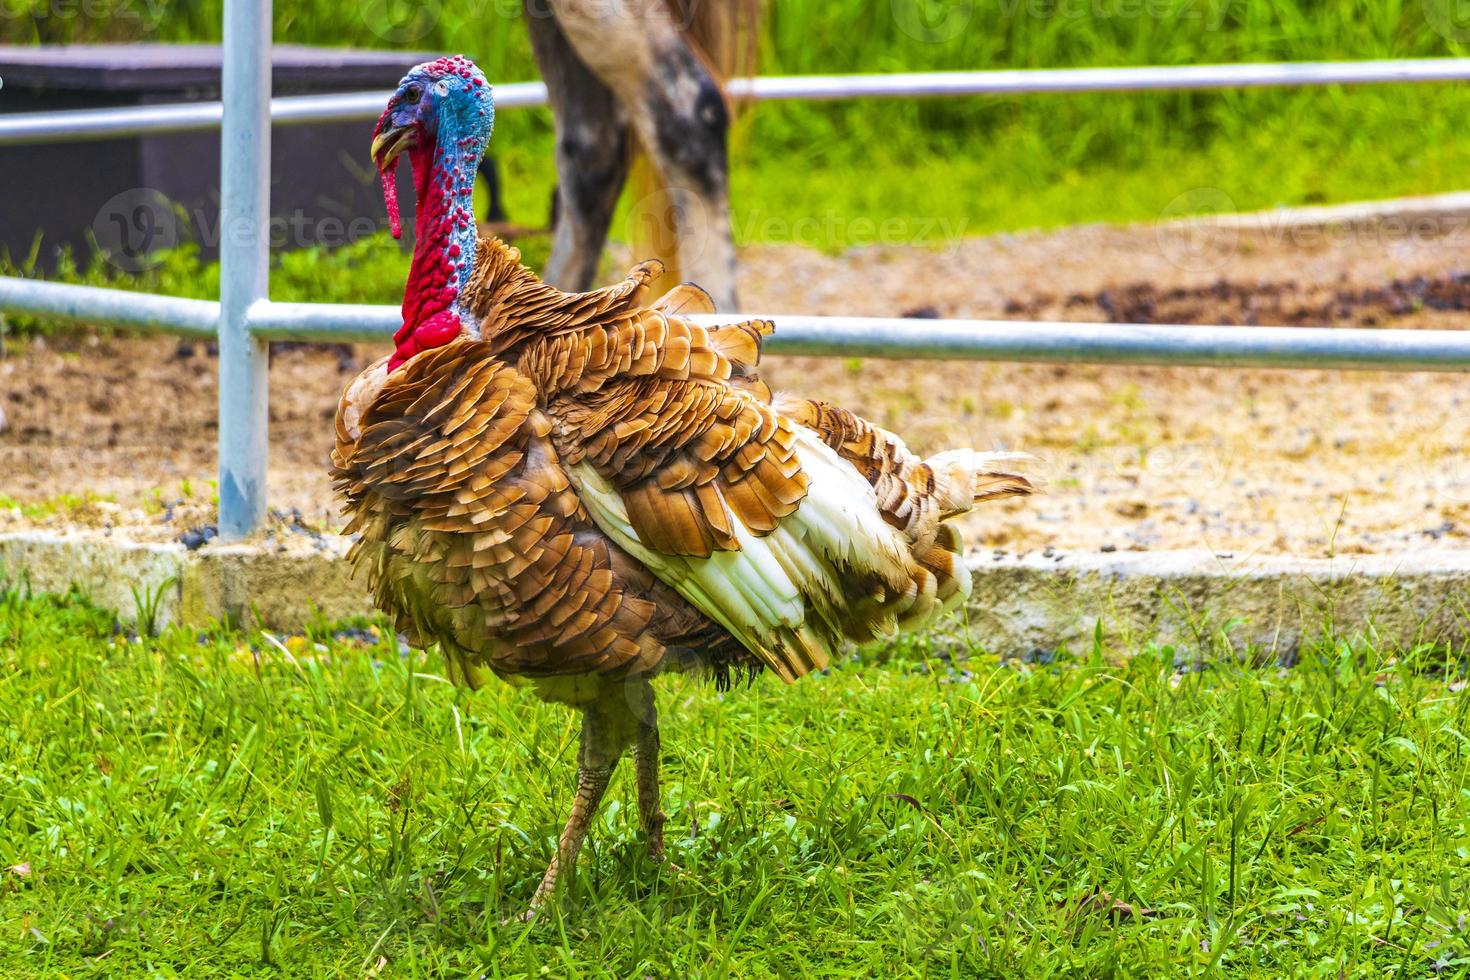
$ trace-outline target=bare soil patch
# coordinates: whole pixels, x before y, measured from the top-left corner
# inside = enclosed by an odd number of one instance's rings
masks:
[[[959,444],[1033,451],[1049,484],[1046,497],[989,506],[966,529],[976,546],[1014,550],[1210,548],[1222,553],[1265,552],[1313,555],[1463,547],[1470,530],[1470,416],[1460,375],[1076,366],[770,357],[764,371],[774,386],[837,400],[904,435],[921,453]],[[1420,224],[1398,237],[1368,225],[1327,234],[1195,227],[1094,227],[966,240],[945,249],[869,248],[834,257],[795,247],[765,246],[743,249],[743,298],[753,311],[1174,323],[1462,328],[1470,308],[1470,244],[1456,223]],[[9,345],[0,367],[0,494],[24,506],[0,511],[0,527],[41,524],[126,528],[129,537],[176,538],[213,521],[216,359],[204,343],[80,333]],[[338,526],[325,470],[341,387],[381,348],[277,345],[271,364],[271,496],[280,540]]]

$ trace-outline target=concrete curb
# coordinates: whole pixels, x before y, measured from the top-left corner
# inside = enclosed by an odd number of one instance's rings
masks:
[[[1152,640],[1201,651],[1227,642],[1237,649],[1250,646],[1290,656],[1302,642],[1328,634],[1351,642],[1369,638],[1394,649],[1429,643],[1464,646],[1470,638],[1470,551],[1428,551],[1396,556],[1353,555],[1321,560],[1277,556],[1227,557],[1203,551],[1165,551],[971,558],[976,577],[970,607],[971,631],[999,653],[1067,645],[1075,650],[1088,648],[1098,632],[1115,648]]]
[[[333,536],[323,537],[314,550],[278,550],[259,544],[212,545],[192,552],[177,543],[139,543],[92,535],[45,532],[0,533],[0,580],[25,581],[37,592],[65,592],[74,587],[124,620],[134,621],[145,604],[153,604],[157,625],[180,623],[199,625],[213,620],[260,624],[271,628],[292,629],[318,617],[335,620],[374,613],[363,587],[352,581],[346,558],[347,540]]]
[[[1439,233],[1462,230],[1465,222],[1470,216],[1470,191],[1337,204],[1272,208],[1255,211],[1216,213],[1138,224],[1142,226],[1196,228],[1200,226],[1265,232],[1334,227],[1369,227],[1387,224],[1403,225],[1406,232]]]
[[[1329,630],[1348,641],[1371,636],[1389,648],[1435,643],[1463,646],[1470,642],[1470,551],[1439,551],[1394,556],[1348,556],[1324,560],[1268,556],[1234,558],[1201,551],[972,555],[975,588],[970,607],[971,633],[992,651],[1012,654],[1061,646],[1085,649],[1099,631],[1116,647],[1153,640],[1199,650],[1226,641],[1237,647],[1248,644],[1285,653]],[[212,545],[191,553],[178,544],[144,544],[78,534],[19,532],[0,535],[0,579],[26,580],[35,591],[64,592],[74,586],[127,621],[137,618],[140,605],[156,595],[156,622],[198,624],[219,619],[289,631],[317,618],[335,620],[374,613],[362,584],[351,579],[344,538],[325,537],[311,550],[282,551],[258,544]]]

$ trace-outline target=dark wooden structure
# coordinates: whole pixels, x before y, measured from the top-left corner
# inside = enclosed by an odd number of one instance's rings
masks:
[[[124,272],[146,268],[148,251],[182,241],[196,241],[206,258],[218,254],[219,133],[203,131],[94,141],[0,147],[0,247],[20,261],[39,243],[38,265],[51,269],[64,246],[84,262],[97,243]],[[221,53],[215,45],[132,44],[28,47],[0,46],[0,114],[218,100],[221,90]],[[333,246],[354,240],[386,223],[368,151],[372,121],[275,127],[272,138],[272,236],[275,247]],[[273,90],[278,96],[380,89],[386,96],[410,67],[430,57],[421,53],[324,49],[277,44],[273,49]],[[405,168],[401,168],[402,192],[412,200]]]

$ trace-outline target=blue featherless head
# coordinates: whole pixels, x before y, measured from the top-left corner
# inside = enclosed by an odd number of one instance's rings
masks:
[[[475,63],[462,56],[452,56],[421,64],[406,74],[390,99],[374,130],[371,155],[382,177],[383,189],[393,237],[399,237],[400,229],[394,174],[399,156],[405,151],[417,149],[432,157],[432,165],[414,166],[425,180],[431,171],[466,195],[472,191],[474,175],[493,129],[494,109],[491,87]]]
[[[491,87],[478,67],[464,56],[452,56],[419,65],[405,75],[380,118],[373,137],[372,156],[379,169],[386,170],[403,151],[414,146],[436,145],[439,153],[461,162],[472,155],[476,163],[493,130],[494,108]]]

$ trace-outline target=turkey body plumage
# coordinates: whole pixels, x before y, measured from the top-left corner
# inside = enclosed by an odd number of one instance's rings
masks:
[[[641,302],[646,284],[660,271],[656,263],[641,265],[622,284],[590,293],[561,294],[520,265],[518,252],[496,240],[481,240],[468,294],[481,334],[423,352],[392,373],[381,360],[350,383],[338,410],[334,478],[357,539],[350,557],[365,573],[376,601],[416,643],[440,645],[454,677],[476,687],[492,674],[585,712],[577,807],[589,818],[619,756],[634,747],[644,826],[657,838],[657,730],[649,679],[664,671],[706,671],[722,686],[767,667],[787,682],[822,666],[845,644],[927,624],[969,595],[959,536],[945,521],[980,500],[1031,492],[1026,478],[1004,472],[1018,457],[955,451],[921,462],[896,437],[833,405],[772,395],[755,372],[768,322],[750,321],[705,330],[681,314],[711,311],[699,289],[683,285],[649,308]],[[556,884],[554,863],[537,901]],[[564,834],[562,864],[576,855]],[[586,827],[568,827],[577,844]]]
[[[962,602],[970,590],[958,532],[943,522],[985,499],[1031,492],[1026,478],[1006,472],[1018,457],[956,450],[921,461],[895,436],[829,403],[774,396],[756,372],[767,321],[751,320],[706,329],[688,318],[714,309],[698,286],[680,285],[650,306],[644,301],[661,265],[642,263],[621,284],[589,293],[564,293],[540,281],[503,242],[477,238],[469,208],[476,168],[494,121],[490,86],[467,58],[427,62],[405,76],[379,121],[372,145],[394,233],[399,227],[391,168],[406,152],[415,171],[416,240],[394,352],[350,383],[337,412],[333,476],[356,540],[350,554],[379,604],[419,646],[439,645],[454,679],[476,687],[494,675],[582,711],[577,793],[553,860],[532,901],[533,912],[555,888],[561,869],[571,867],[615,766],[630,747],[634,753],[639,814],[653,856],[663,853],[658,783],[659,736],[651,680],[665,671],[701,671],[723,687],[768,668],[788,683],[824,665],[846,644],[925,624]]]

